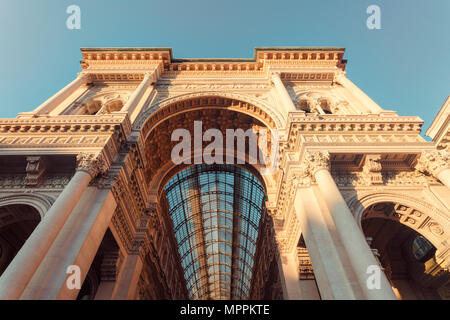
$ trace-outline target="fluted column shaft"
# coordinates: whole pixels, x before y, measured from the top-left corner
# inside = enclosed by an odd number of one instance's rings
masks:
[[[363,91],[357,86],[349,79],[348,79],[344,73],[341,73],[336,76],[335,81],[342,85],[345,88],[355,95],[371,112],[377,114],[383,111],[383,109],[376,103]]]
[[[129,300],[134,298],[133,295],[136,291],[140,275],[143,267],[143,263],[139,255],[140,254],[130,254],[126,257],[123,268],[121,272],[117,283],[111,299],[114,300]]]
[[[89,161],[83,158],[79,167],[70,181],[61,193],[22,247],[0,278],[0,300],[15,300],[19,298],[52,244],[78,201],[90,182],[97,172],[96,167],[96,160],[92,163],[85,163]]]
[[[280,77],[280,73],[274,72],[271,77],[273,83],[281,100],[282,106],[285,112],[287,113],[291,111],[296,111],[295,105],[294,104],[289,94]]]
[[[132,299],[138,285],[139,277],[143,267],[143,263],[139,254],[145,240],[145,235],[149,226],[150,216],[156,216],[156,203],[151,203],[146,213],[141,218],[137,227],[135,236],[131,246],[128,251],[128,253],[118,279],[117,284],[112,295],[112,300],[119,300]]]
[[[379,265],[366,241],[364,236],[340,192],[329,170],[329,156],[327,152],[317,152],[308,155],[310,167],[310,171],[314,176],[334,222],[337,231],[349,258],[350,262],[357,277],[361,288],[367,299],[371,300],[382,299],[397,299],[384,273],[380,272],[380,289],[369,288],[367,282],[370,274],[366,273],[372,268]]]
[[[296,251],[286,254],[281,255],[281,266],[282,266],[284,285],[283,283],[284,293],[284,300],[302,300],[303,296],[301,291],[299,279],[298,263],[298,259],[296,255]]]
[[[311,188],[304,188],[302,187],[297,190],[294,202],[295,208],[300,224],[302,232],[308,251],[314,271],[317,285],[319,288],[322,299],[338,299],[351,300],[356,299],[350,280],[340,259],[339,252],[337,248],[337,244],[333,240],[314,193]]]
[[[48,113],[58,106],[61,103],[73,93],[83,85],[87,83],[89,76],[87,73],[80,73],[75,80],[74,80],[46,101],[33,111],[33,113],[38,114],[44,114]]]
[[[137,116],[135,114],[136,108],[140,101],[144,93],[151,84],[155,76],[155,71],[153,72],[149,72],[145,73],[143,80],[141,82],[130,97],[122,109],[122,111],[127,112],[128,112],[129,115],[131,119],[133,119]]]

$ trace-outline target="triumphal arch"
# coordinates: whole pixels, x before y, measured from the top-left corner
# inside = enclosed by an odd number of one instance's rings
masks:
[[[450,195],[449,126],[450,98],[446,102],[426,133],[433,140],[429,141],[420,136],[423,121],[415,116],[400,116],[394,111],[383,109],[347,78],[343,48],[256,48],[253,59],[174,59],[171,48],[82,48],[81,71],[73,81],[33,111],[21,113],[14,119],[0,119],[0,299],[448,299],[450,295]],[[245,133],[243,150],[233,151],[234,142],[239,145],[237,130]],[[265,154],[265,161],[254,161],[254,150]],[[182,149],[179,144],[183,135],[190,137]],[[173,161],[174,149],[179,151],[180,161]],[[249,132],[258,138],[254,147]]]

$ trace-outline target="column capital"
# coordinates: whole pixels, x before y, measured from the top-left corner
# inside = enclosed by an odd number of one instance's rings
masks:
[[[149,79],[153,80],[155,76],[155,73],[157,72],[153,71],[148,71],[144,73],[144,77],[143,80],[147,80]]]
[[[333,82],[338,82],[336,83],[342,84],[342,81],[345,81],[347,79],[346,74],[346,72],[340,69],[336,71],[334,75],[334,78]]]
[[[431,151],[426,151],[422,152],[415,165],[416,170],[422,172],[426,172],[432,175],[437,178],[437,177],[443,170],[450,169],[450,153],[444,150],[435,150]]]
[[[281,71],[270,71],[270,76],[272,79],[276,78],[281,79]]]
[[[325,170],[330,171],[331,167],[330,159],[330,155],[328,151],[315,151],[311,152],[307,151],[305,155],[305,159],[308,170],[311,175],[314,176],[317,171],[321,170]]]
[[[90,73],[86,71],[81,71],[83,72],[79,72],[77,75],[77,78],[84,79],[86,79],[90,77]]]
[[[79,153],[76,159],[77,163],[76,170],[79,171],[83,171],[91,175],[92,178],[96,177],[100,173],[105,173],[107,170],[107,166],[102,156],[93,154]]]
[[[144,72],[144,79],[142,80],[146,80],[150,79],[151,83],[153,83],[157,81],[159,76],[161,72],[161,70],[159,66],[158,65],[155,69]]]

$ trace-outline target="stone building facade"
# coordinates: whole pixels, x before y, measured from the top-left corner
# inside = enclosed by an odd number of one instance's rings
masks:
[[[450,124],[450,97],[426,133],[433,140],[428,142],[420,135],[423,121],[416,116],[398,116],[395,111],[384,110],[346,77],[344,48],[256,48],[254,59],[174,59],[170,48],[83,48],[82,70],[73,81],[33,111],[21,113],[14,119],[0,119],[0,299],[398,299],[450,299],[449,269],[450,257]],[[251,164],[247,147],[243,163],[234,165],[174,164],[170,157],[174,145],[170,134],[179,127],[193,133],[193,121],[202,121],[203,129],[234,129],[265,128],[277,133],[278,170],[263,175],[264,165]],[[205,191],[202,180],[215,177],[211,188]],[[180,222],[177,218],[180,208],[185,208]],[[80,287],[74,277],[79,270]],[[186,225],[188,235],[180,236]],[[258,189],[260,199],[252,199]],[[204,209],[214,203],[217,209]]]

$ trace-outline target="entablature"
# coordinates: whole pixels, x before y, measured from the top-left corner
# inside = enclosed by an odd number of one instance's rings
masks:
[[[128,136],[131,132],[131,125],[127,114],[116,113],[103,116],[40,116],[32,118],[0,119],[0,155],[72,155],[82,153],[99,154],[103,154],[106,162],[111,164],[119,151],[126,142]]]
[[[315,48],[303,47],[274,48],[256,48],[254,59],[173,59],[171,48],[81,48],[83,59],[81,63],[82,69],[92,73],[92,81],[125,81],[129,80],[134,81],[139,80],[144,70],[151,69],[157,66],[161,73],[161,78],[171,79],[178,78],[215,78],[219,79],[230,78],[268,78],[270,71],[277,70],[282,72],[281,79],[289,81],[325,81],[330,82],[334,80],[336,70],[345,70],[346,60],[343,59],[344,48]]]

